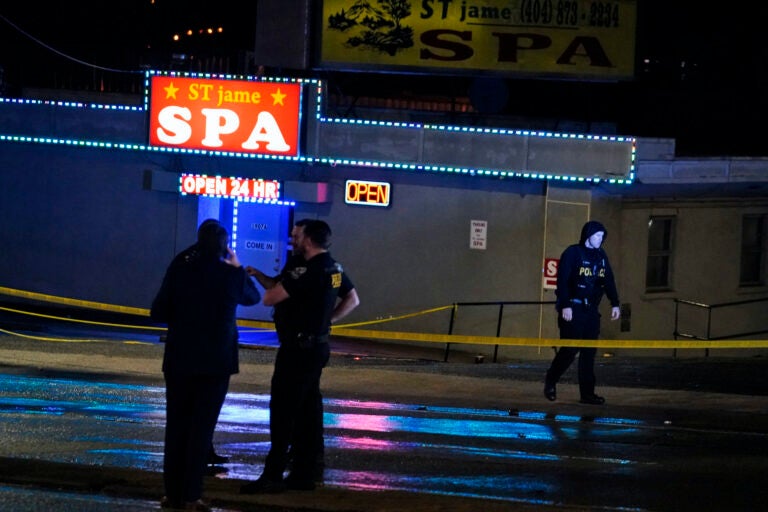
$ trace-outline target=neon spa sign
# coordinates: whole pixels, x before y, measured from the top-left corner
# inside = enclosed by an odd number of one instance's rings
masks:
[[[149,106],[149,141],[151,145],[179,148],[293,157],[298,155],[301,86],[295,83],[210,79],[176,76],[162,76],[156,75],[151,77],[151,98]]]
[[[276,201],[280,199],[280,183],[275,180],[213,176],[190,174],[180,174],[180,190],[182,194],[210,196],[243,200],[268,201]]]

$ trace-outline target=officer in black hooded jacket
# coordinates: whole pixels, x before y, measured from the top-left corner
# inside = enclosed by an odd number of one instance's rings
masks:
[[[556,306],[561,339],[597,339],[600,332],[600,320],[599,305],[604,293],[612,305],[611,320],[620,319],[620,303],[613,273],[607,256],[601,246],[607,234],[605,227],[598,221],[589,221],[583,226],[579,243],[569,246],[562,254],[559,262],[556,295]],[[551,401],[556,400],[556,385],[562,375],[572,364],[577,354],[579,354],[578,375],[581,403],[597,405],[604,403],[604,398],[595,394],[595,384],[594,363],[596,352],[596,347],[560,347],[546,375],[544,393],[546,398]]]

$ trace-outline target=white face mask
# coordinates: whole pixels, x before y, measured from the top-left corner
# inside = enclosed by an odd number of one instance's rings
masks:
[[[604,231],[598,231],[586,239],[585,244],[587,248],[597,249],[601,246],[604,236]]]

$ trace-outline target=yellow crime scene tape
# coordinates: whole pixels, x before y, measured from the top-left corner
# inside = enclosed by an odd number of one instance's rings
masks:
[[[456,344],[545,347],[559,347],[563,346],[635,349],[727,349],[768,348],[768,340],[621,340],[611,339],[589,340],[569,340],[556,338],[505,337],[429,333],[360,329],[358,327],[396,321],[455,308],[454,304],[386,318],[348,324],[333,326],[331,332],[333,336],[367,339]],[[4,287],[0,287],[0,294],[56,304],[149,317],[149,309],[136,308],[54,296]],[[133,329],[165,331],[166,327],[108,323],[52,316],[4,307],[0,307],[4,311],[79,323]],[[275,331],[274,323],[244,319],[238,319],[238,326],[269,331]],[[2,333],[24,337],[54,341],[64,341],[60,338],[43,338],[24,335],[1,329]],[[65,341],[92,342],[102,340],[90,339],[74,340],[70,339]]]

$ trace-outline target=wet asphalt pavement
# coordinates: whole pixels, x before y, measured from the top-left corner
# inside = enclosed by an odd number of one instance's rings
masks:
[[[666,492],[673,481],[678,487],[696,479],[709,488],[719,482],[744,490],[719,510],[751,510],[756,501],[768,498],[751,479],[768,472],[768,463],[751,456],[750,450],[768,447],[768,358],[758,355],[747,357],[600,357],[597,362],[598,392],[606,397],[607,405],[596,408],[579,404],[574,365],[561,382],[558,402],[548,403],[542,396],[542,379],[550,360],[551,349],[520,350],[520,357],[504,357],[495,362],[475,363],[475,353],[453,348],[448,362],[444,362],[444,346],[410,345],[334,338],[332,359],[323,377],[323,391],[327,400],[346,400],[407,405],[419,409],[462,408],[503,412],[503,416],[538,421],[570,440],[578,435],[584,448],[599,442],[596,425],[600,418],[628,419],[645,424],[643,439],[624,443],[639,461],[652,456],[638,454],[669,443],[662,457],[684,457],[668,466],[676,469],[705,464],[715,468],[685,477],[669,475],[654,485],[656,463],[643,462],[646,473],[635,474],[636,486]],[[621,493],[622,470],[605,475],[606,488],[595,484],[578,466],[587,464],[572,452],[559,475],[551,475],[561,488],[548,499],[545,487],[539,498],[504,501],[453,495],[433,495],[412,491],[352,489],[344,485],[328,485],[311,493],[290,493],[274,496],[238,496],[231,479],[215,478],[206,483],[206,493],[221,510],[340,510],[494,511],[499,510],[701,510],[708,491],[693,484],[685,492],[699,494],[685,502],[678,493],[616,505],[600,494]],[[6,492],[23,503],[39,503],[39,508],[12,507],[13,511],[55,509],[44,502],[64,503],[62,490],[74,495],[74,506],[58,510],[155,510],[162,487],[159,473],[134,467],[100,467],[74,462],[69,464],[43,457],[16,457],[11,449],[5,452],[0,471],[0,501]],[[105,333],[92,343],[69,343],[0,336],[0,373],[36,377],[163,386],[158,362],[163,350],[155,335],[132,336],[132,342]],[[241,352],[241,373],[233,378],[231,392],[267,394],[275,347],[268,341],[246,345]],[[514,467],[530,478],[538,470],[519,461]],[[477,478],[491,479],[492,466],[487,461],[478,466],[489,473]],[[576,488],[590,487],[594,497],[577,496]],[[558,425],[561,417],[573,422],[576,431]],[[709,445],[700,451],[687,451],[696,443]],[[609,464],[628,456],[624,453],[615,453]],[[713,473],[719,464],[732,475]],[[502,445],[493,450],[497,455],[509,448]],[[740,467],[749,472],[737,479]],[[94,499],[83,501],[83,492]],[[559,450],[559,443],[546,450]]]

